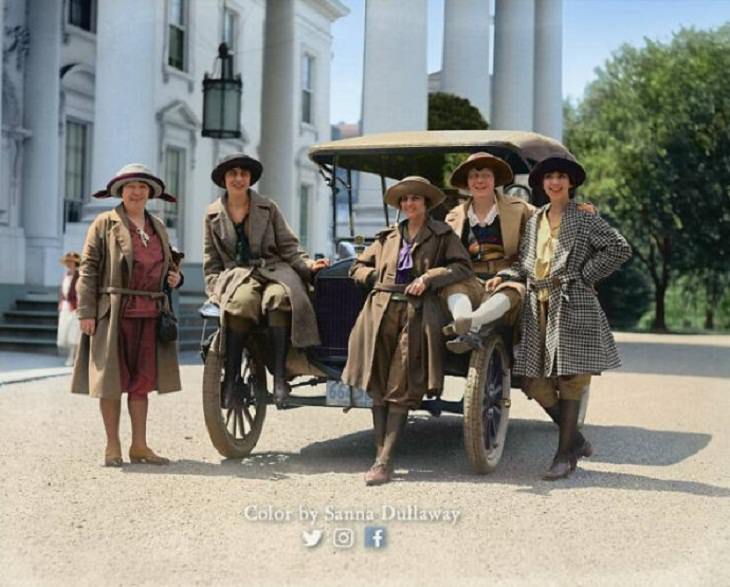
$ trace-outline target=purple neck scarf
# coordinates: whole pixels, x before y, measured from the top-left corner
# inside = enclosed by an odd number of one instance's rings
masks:
[[[401,247],[398,258],[396,277],[396,283],[400,284],[409,283],[410,274],[413,267],[413,262],[412,251],[414,243],[409,243],[403,238],[401,242]]]

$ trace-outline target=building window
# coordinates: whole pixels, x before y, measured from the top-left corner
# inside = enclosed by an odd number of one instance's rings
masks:
[[[312,55],[304,53],[302,61],[302,75],[301,79],[302,95],[302,122],[312,124],[313,122],[313,105],[314,79],[314,69],[315,59]]]
[[[299,223],[299,236],[302,247],[306,249],[308,247],[309,219],[309,210],[312,188],[312,186],[305,184],[301,184],[300,189],[300,200]]]
[[[168,65],[182,71],[186,71],[186,44],[187,22],[187,4],[186,0],[170,0],[169,9],[168,44]]]
[[[68,20],[69,24],[90,32],[95,32],[96,0],[69,0],[69,5]]]
[[[160,213],[165,223],[168,228],[177,228],[178,222],[178,208],[182,203],[184,192],[185,152],[183,149],[172,147],[167,147],[165,154],[165,175],[166,191],[177,198],[177,204],[173,203],[165,202],[160,209]]]
[[[68,120],[66,124],[65,165],[64,225],[69,222],[80,222],[83,202],[88,190],[88,158],[89,152],[88,148],[89,126],[83,123]]]
[[[222,40],[228,47],[231,53],[235,54],[237,50],[238,22],[238,16],[236,12],[231,9],[226,7],[224,8],[223,23],[223,36]]]

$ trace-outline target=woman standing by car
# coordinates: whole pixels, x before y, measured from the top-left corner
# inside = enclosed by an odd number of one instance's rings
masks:
[[[443,385],[443,336],[441,331],[447,319],[437,292],[445,286],[468,278],[472,273],[467,253],[450,227],[429,217],[428,210],[442,202],[444,194],[423,177],[407,177],[390,187],[385,194],[386,203],[401,210],[406,217],[400,224],[377,234],[374,242],[358,256],[350,271],[351,277],[359,283],[373,287],[349,337],[348,360],[341,378],[344,383],[367,391],[373,401],[372,411],[376,445],[376,461],[364,477],[367,485],[375,485],[390,482],[391,462],[399,435],[407,420],[408,410],[418,408],[424,394],[439,395]]]
[[[121,197],[122,203],[112,210],[99,214],[90,227],[84,244],[77,286],[79,327],[84,334],[73,373],[72,392],[86,394],[99,399],[106,435],[105,466],[122,466],[119,426],[122,393],[126,393],[132,429],[132,442],[128,454],[132,463],[169,464],[168,459],[157,455],[147,446],[146,429],[149,392],[156,389],[161,393],[181,390],[176,343],[161,341],[156,334],[160,305],[166,302],[163,286],[179,287],[183,280],[178,268],[173,266],[168,235],[163,222],[145,211],[145,205],[151,197],[175,202],[175,198],[165,192],[164,182],[142,164],[130,164],[120,169],[104,190],[93,195],[98,198]]]
[[[260,162],[242,153],[236,153],[225,158],[212,171],[211,178],[216,185],[225,189],[225,193],[208,207],[205,218],[204,237],[204,271],[207,295],[210,301],[220,306],[225,345],[225,371],[223,389],[223,406],[230,407],[233,402],[246,338],[252,327],[265,319],[273,348],[274,397],[278,408],[284,407],[290,390],[286,376],[286,357],[290,342],[294,347],[303,348],[320,344],[315,314],[306,289],[315,273],[330,264],[327,259],[312,261],[299,246],[299,242],[274,201],[260,195],[251,188],[261,176],[263,168]]]
[[[592,375],[620,366],[620,359],[605,315],[598,301],[594,288],[596,282],[608,276],[630,257],[631,250],[625,239],[601,217],[580,211],[573,200],[576,188],[585,181],[585,172],[580,164],[566,156],[552,156],[538,163],[530,173],[529,184],[550,200],[528,221],[520,250],[519,261],[486,283],[490,291],[509,279],[526,284],[527,290],[522,316],[521,351],[516,358],[514,372],[526,377],[526,393],[548,410],[559,404],[559,442],[557,452],[544,478],[550,480],[569,476],[576,465],[576,435],[580,398]]]

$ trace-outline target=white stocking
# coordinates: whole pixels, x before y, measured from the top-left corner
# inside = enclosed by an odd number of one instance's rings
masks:
[[[463,293],[456,293],[448,296],[447,300],[447,304],[454,320],[455,329],[458,334],[463,334],[468,331],[471,323],[472,307],[471,303],[467,295]]]
[[[497,292],[479,306],[472,314],[472,318],[471,331],[478,331],[484,325],[496,321],[509,311],[511,305],[509,297],[503,293]]]

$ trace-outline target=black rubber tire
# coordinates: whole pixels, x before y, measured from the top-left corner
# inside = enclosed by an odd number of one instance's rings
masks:
[[[511,402],[511,388],[510,361],[503,339],[496,333],[492,333],[486,338],[482,349],[472,352],[468,371],[463,405],[464,417],[464,441],[466,454],[474,471],[479,474],[494,472],[501,458],[506,440]]]
[[[249,350],[245,349],[241,368],[243,379],[252,385],[253,393],[253,400],[249,405],[234,409],[222,409],[221,404],[221,391],[224,368],[224,361],[219,349],[220,330],[213,340],[205,360],[203,378],[203,408],[205,423],[212,443],[221,455],[228,458],[242,458],[248,456],[255,447],[261,433],[266,414],[267,403],[266,374],[263,362],[255,359],[253,354]]]

